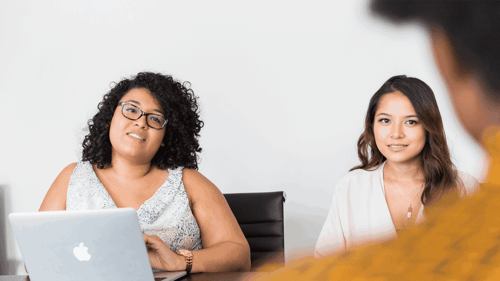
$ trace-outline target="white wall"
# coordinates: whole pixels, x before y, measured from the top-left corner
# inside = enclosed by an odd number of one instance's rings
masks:
[[[217,0],[213,1],[35,1],[0,0],[0,95],[2,103],[0,114],[0,185],[8,189],[7,212],[36,211],[53,180],[67,164],[79,160],[86,122],[95,113],[97,104],[108,90],[110,83],[144,70],[162,72],[190,82],[199,99],[205,124],[201,138],[202,148],[200,171],[217,185],[224,193],[285,190],[288,197],[285,207],[286,254],[288,260],[311,253],[328,211],[334,186],[341,176],[357,163],[356,141],[362,130],[364,116],[370,96],[391,76],[401,74],[418,77],[430,85],[437,97],[455,164],[461,169],[481,179],[484,169],[482,152],[457,122],[444,86],[433,63],[426,35],[421,28],[409,26],[396,28],[373,18],[367,10],[366,1],[256,1],[246,2]],[[21,259],[11,232],[8,232],[8,259]]]

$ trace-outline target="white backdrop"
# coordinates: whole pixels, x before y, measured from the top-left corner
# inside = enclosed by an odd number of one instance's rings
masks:
[[[401,74],[418,77],[430,85],[437,97],[454,161],[458,168],[483,180],[483,153],[458,124],[444,86],[433,63],[425,32],[416,26],[394,27],[372,17],[364,0],[336,1],[274,1],[262,0],[247,2],[217,0],[213,1],[60,1],[54,0],[36,1],[0,0],[0,118],[1,122],[0,153],[0,186],[6,190],[5,213],[36,211],[53,180],[66,165],[79,160],[87,120],[92,117],[101,98],[109,89],[110,82],[144,71],[158,71],[191,83],[200,103],[205,126],[201,133],[202,149],[200,171],[226,193],[282,190],[286,192],[285,215],[286,256],[288,261],[311,254],[327,213],[335,183],[357,162],[356,142],[362,129],[369,98],[390,76]],[[22,259],[8,225],[7,256],[11,264]]]

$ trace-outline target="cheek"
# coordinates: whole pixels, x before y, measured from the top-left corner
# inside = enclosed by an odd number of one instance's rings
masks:
[[[119,137],[124,126],[126,121],[121,118],[121,112],[117,110],[116,110],[109,125],[109,136],[111,143]]]
[[[385,127],[375,126],[373,128],[375,139],[377,141],[382,140],[380,139],[385,139],[389,134],[389,129]]]
[[[117,123],[121,122],[120,121],[120,118],[119,118],[121,114],[121,113],[117,108],[114,113],[112,119],[110,123],[110,125]]]
[[[378,149],[378,150],[382,152],[385,148],[384,141],[382,140],[386,139],[387,135],[388,135],[388,131],[386,128],[374,127],[374,133],[375,143]]]
[[[117,116],[116,111],[111,121],[109,124],[109,128],[110,134],[114,131],[119,127],[120,127],[120,121],[118,117]]]
[[[416,130],[412,132],[412,134],[411,138],[413,143],[417,144],[423,148],[425,146],[426,138],[426,134],[424,129],[423,128],[420,130]]]
[[[162,142],[163,144],[163,140],[165,133],[164,135],[164,131],[162,132],[157,132],[157,133],[154,137],[155,142],[154,140],[155,145],[161,145]]]

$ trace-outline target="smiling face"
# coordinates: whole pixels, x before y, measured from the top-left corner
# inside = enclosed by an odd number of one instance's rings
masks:
[[[150,162],[162,144],[163,139],[165,132],[165,127],[159,130],[149,127],[146,121],[146,116],[142,116],[136,120],[131,120],[125,117],[122,113],[122,106],[118,105],[115,110],[110,126],[109,134],[112,147],[112,161],[119,157],[122,157],[131,160],[136,163],[142,164]],[[152,113],[164,116],[162,108],[156,97],[155,97],[146,89],[140,88],[138,89],[132,89],[121,98],[120,102],[126,102],[136,106],[146,113]]]
[[[380,98],[377,109],[375,113],[373,128],[375,140],[378,149],[387,159],[387,161],[391,161],[395,163],[409,163],[419,159],[420,154],[424,147],[426,142],[426,134],[422,125],[418,120],[417,115],[413,106],[409,99],[398,90],[397,92],[385,94]]]

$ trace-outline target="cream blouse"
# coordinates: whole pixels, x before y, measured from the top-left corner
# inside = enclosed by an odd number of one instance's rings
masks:
[[[397,238],[397,234],[386,202],[383,175],[385,162],[372,172],[359,169],[350,172],[340,179],[334,191],[331,207],[315,247],[314,256],[318,258],[338,253],[359,245],[376,242],[383,242]],[[473,176],[458,170],[458,175],[465,187],[464,196],[474,193],[479,187],[479,183]],[[416,223],[419,224],[425,220],[424,208],[422,204],[417,216]]]

